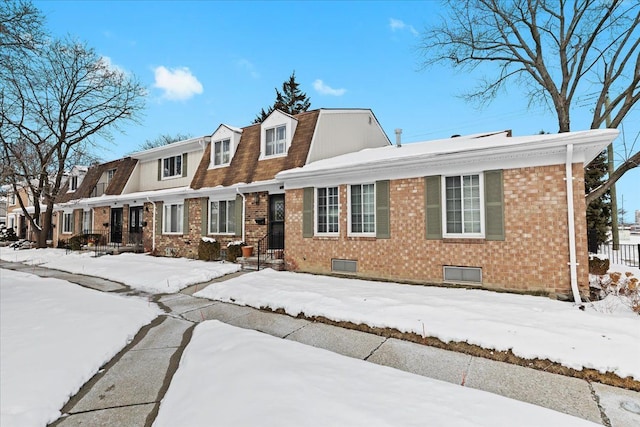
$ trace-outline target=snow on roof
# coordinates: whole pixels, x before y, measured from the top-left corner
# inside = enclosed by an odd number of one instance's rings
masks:
[[[498,161],[502,162],[499,167],[509,167],[509,161],[516,167],[522,167],[530,158],[531,166],[543,163],[534,163],[534,158],[545,156],[544,163],[551,164],[564,163],[567,144],[573,144],[577,147],[573,162],[581,161],[587,164],[618,135],[618,131],[613,129],[604,129],[567,133],[509,137],[507,131],[478,134],[442,139],[404,144],[400,147],[394,146],[368,149],[314,162],[303,167],[281,172],[275,178],[284,181],[324,176],[333,178],[338,176],[371,175],[375,172],[378,176],[393,171],[393,177],[400,177],[404,168],[406,178],[418,167],[424,169],[430,166],[472,162],[478,165],[483,162]]]

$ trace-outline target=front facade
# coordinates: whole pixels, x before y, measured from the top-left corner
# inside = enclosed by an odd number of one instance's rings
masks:
[[[562,298],[571,297],[574,291],[588,295],[588,272],[583,167],[615,137],[616,131],[606,130],[544,137],[510,138],[505,134],[486,135],[406,145],[367,153],[342,156],[295,171],[283,172],[277,176],[285,184],[287,205],[286,264],[288,270],[326,274],[347,274],[359,277],[435,284],[450,283],[521,292],[552,294]],[[567,161],[567,146],[574,150]],[[566,187],[567,178],[573,185]]]

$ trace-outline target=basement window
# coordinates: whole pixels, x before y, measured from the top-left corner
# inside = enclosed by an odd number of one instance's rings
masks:
[[[336,272],[347,273],[357,273],[357,261],[352,260],[332,259],[332,271]]]
[[[465,267],[447,266],[443,266],[444,276],[444,282],[463,283],[473,283],[482,284],[482,269],[477,267]]]

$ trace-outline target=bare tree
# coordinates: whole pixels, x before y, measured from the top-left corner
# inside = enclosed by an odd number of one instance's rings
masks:
[[[0,95],[0,136],[3,146],[3,167],[9,168],[9,177],[16,193],[23,185],[33,202],[34,212],[29,212],[21,199],[21,205],[25,216],[36,233],[38,247],[46,247],[46,239],[50,229],[54,204],[70,161],[90,152],[97,136],[109,140],[112,136],[111,132],[118,129],[122,122],[135,121],[144,104],[144,89],[134,77],[112,66],[109,61],[98,56],[95,51],[84,44],[70,39],[52,41],[42,46],[34,53],[26,53],[28,60],[10,61],[0,71],[1,82],[3,89]],[[41,221],[41,201],[46,208]]]
[[[45,38],[45,33],[43,29],[43,16],[30,2],[22,1],[18,1],[0,0],[0,66],[7,67],[8,63],[13,61],[18,57],[23,57],[36,50],[38,46],[42,44]]]
[[[158,147],[185,140],[190,139],[193,135],[186,133],[176,133],[175,135],[167,134],[162,134],[152,139],[148,139],[137,148],[140,150],[146,150]]]
[[[570,131],[570,116],[578,96],[595,93],[591,129],[599,128],[609,119],[609,127],[617,128],[640,98],[640,2],[620,0],[445,0],[446,16],[441,23],[424,31],[419,48],[424,66],[446,63],[463,70],[473,70],[483,64],[491,63],[497,65],[497,75],[483,78],[475,90],[464,95],[468,99],[482,103],[492,101],[507,83],[512,82],[524,87],[531,102],[543,102],[551,105],[557,114],[559,132]],[[597,191],[602,194],[626,171],[638,165],[640,153],[628,157]],[[587,195],[587,203],[599,196]]]

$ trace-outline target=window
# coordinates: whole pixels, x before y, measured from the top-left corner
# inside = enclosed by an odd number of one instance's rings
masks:
[[[317,190],[316,204],[317,208],[316,210],[317,214],[316,221],[317,227],[316,229],[318,234],[327,233],[339,233],[339,210],[338,187],[329,187],[327,188],[318,188]]]
[[[109,184],[113,178],[115,174],[116,170],[117,169],[112,169],[107,171],[107,184]]]
[[[71,176],[70,179],[70,189],[71,191],[75,191],[77,189],[78,185],[78,176]]]
[[[10,201],[9,204],[11,205],[15,205],[17,202],[16,195],[15,193],[11,193],[10,197]]]
[[[235,234],[236,223],[235,212],[235,200],[231,200],[227,201],[210,201],[210,209],[209,234]]]
[[[266,156],[276,155],[285,153],[286,141],[286,125],[282,125],[277,127],[266,130]]]
[[[62,232],[66,234],[71,234],[73,231],[73,213],[71,212],[67,213],[65,212],[62,217],[63,221],[62,228]]]
[[[163,159],[163,167],[162,178],[170,178],[182,176],[182,155],[177,155],[179,156],[175,156]]]
[[[356,234],[371,234],[375,233],[375,223],[376,225],[375,213],[376,209],[375,204],[375,184],[359,184],[350,186],[350,232]]]
[[[92,230],[92,211],[83,211],[82,221],[82,225],[83,233],[90,233]]]
[[[475,174],[473,175],[450,176],[445,178],[444,198],[445,202],[445,234],[464,235],[468,235],[472,237],[478,237],[482,235],[482,211],[481,188],[482,182],[481,175]]]
[[[223,140],[214,142],[214,165],[219,165],[228,164],[230,160],[230,139]]]
[[[183,203],[178,203],[174,204],[164,204],[163,227],[163,233],[168,234],[174,233],[175,234],[181,234],[183,231]]]

